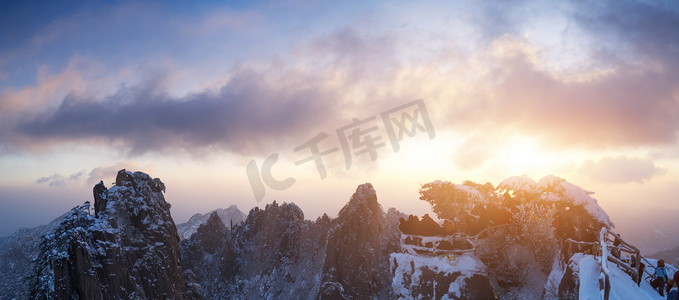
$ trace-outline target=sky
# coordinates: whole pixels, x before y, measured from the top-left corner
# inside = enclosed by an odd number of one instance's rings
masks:
[[[372,182],[383,208],[395,207],[409,213],[431,213],[427,203],[418,199],[419,185],[435,180],[489,182],[495,185],[509,176],[526,175],[537,180],[551,173],[591,191],[616,224],[616,229],[646,253],[679,246],[679,95],[679,5],[674,1],[431,1],[416,3],[396,1],[290,1],[156,1],[4,1],[0,12],[0,236],[9,235],[19,228],[45,224],[82,202],[92,200],[92,186],[101,180],[110,187],[119,169],[143,171],[164,181],[176,224],[186,221],[191,215],[234,204],[244,211],[276,201],[297,203],[311,220],[325,212],[334,217],[360,183]]]

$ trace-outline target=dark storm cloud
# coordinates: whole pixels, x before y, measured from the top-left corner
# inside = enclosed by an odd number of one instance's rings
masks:
[[[215,92],[206,91],[179,98],[165,96],[152,86],[123,87],[114,95],[102,100],[83,99],[74,95],[67,96],[56,110],[16,125],[16,131],[25,137],[31,138],[33,142],[87,140],[100,140],[123,143],[133,153],[143,153],[149,151],[177,148],[189,150],[214,146],[235,152],[250,151],[259,151],[316,130],[326,122],[333,119],[336,113],[337,95],[331,91],[320,88],[312,76],[289,73],[276,78],[250,70],[242,70],[234,73],[230,81]]]

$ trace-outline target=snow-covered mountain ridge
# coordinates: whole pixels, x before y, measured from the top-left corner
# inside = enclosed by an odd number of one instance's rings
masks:
[[[6,268],[0,271],[0,297],[50,299],[84,298],[91,299],[135,298],[140,299],[355,299],[360,298],[397,299],[592,299],[602,297],[600,279],[603,273],[599,231],[615,236],[613,222],[588,192],[555,176],[550,176],[536,182],[524,176],[509,178],[498,185],[437,181],[422,185],[420,200],[428,201],[441,221],[437,223],[430,218],[409,217],[393,208],[385,213],[378,201],[377,192],[370,183],[360,184],[335,219],[325,215],[314,220],[305,220],[303,211],[293,203],[273,203],[251,210],[245,218],[236,207],[195,215],[186,223],[175,226],[163,195],[165,187],[163,182],[144,173],[121,170],[114,186],[108,189],[101,183],[94,187],[94,209],[87,203],[72,210],[49,226],[19,232],[10,239],[0,239],[0,255]],[[646,274],[638,284],[628,271],[609,260],[605,266],[610,279],[610,299],[622,299],[629,294],[638,299],[662,299],[651,287]],[[613,241],[604,239],[606,254],[629,266],[635,255],[633,246],[612,247]],[[653,271],[656,260],[644,260],[648,271]],[[28,246],[18,247],[18,241],[26,242]],[[667,266],[670,276],[677,270]]]

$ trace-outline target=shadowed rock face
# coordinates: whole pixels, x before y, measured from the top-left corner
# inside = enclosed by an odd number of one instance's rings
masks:
[[[368,297],[377,296],[383,289],[381,275],[388,275],[387,258],[382,252],[382,233],[385,220],[383,211],[377,200],[376,193],[370,182],[359,186],[347,205],[342,208],[328,236],[326,258],[323,270],[323,281],[319,297],[323,299],[333,299],[349,297]]]
[[[579,281],[578,272],[574,271],[571,264],[569,263],[567,268],[563,276],[558,289],[558,295],[559,299],[565,299],[569,300],[574,299],[579,299]]]
[[[233,249],[232,241],[229,235],[229,231],[223,223],[217,212],[213,212],[206,223],[200,225],[195,234],[192,235],[190,239],[183,240],[180,244],[185,279],[192,288],[191,292],[200,295],[205,295],[206,298],[216,299],[224,297],[229,297],[231,293],[228,285],[230,281],[238,272]]]
[[[495,299],[491,285],[487,277],[479,274],[475,274],[470,277],[462,278],[460,283],[455,281],[462,276],[461,272],[450,273],[440,272],[435,272],[427,268],[421,268],[421,277],[419,280],[419,285],[412,286],[411,294],[405,296],[415,298],[422,297],[426,299],[439,299],[445,295],[450,299]],[[459,294],[450,292],[450,285],[459,284]]]
[[[103,183],[103,181],[101,181],[93,187],[93,194],[95,202],[95,216],[98,216],[101,211],[105,210],[107,204],[106,197],[107,189]]]
[[[90,214],[89,204],[73,209],[56,230],[46,236],[41,245],[41,253],[36,263],[36,275],[31,298],[45,298],[70,299],[74,294],[84,299],[185,299],[185,288],[179,250],[179,237],[170,214],[170,204],[165,201],[162,193],[165,189],[164,184],[158,179],[141,172],[132,173],[122,170],[118,173],[115,186],[107,190],[101,182],[94,187],[95,217]]]

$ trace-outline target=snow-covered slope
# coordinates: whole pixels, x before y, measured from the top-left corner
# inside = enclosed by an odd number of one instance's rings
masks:
[[[177,231],[182,239],[188,239],[195,233],[200,225],[205,224],[214,211],[221,219],[226,228],[230,228],[231,224],[237,225],[245,221],[246,215],[238,209],[236,205],[231,205],[230,207],[225,209],[221,208],[214,210],[204,214],[197,213],[190,218],[187,222],[177,225]]]
[[[569,265],[577,276],[579,284],[578,293],[579,299],[583,299],[596,300],[601,299],[601,293],[599,279],[602,278],[601,268],[598,261],[599,257],[577,253],[571,259]],[[666,298],[661,296],[652,287],[645,275],[639,287],[630,276],[620,269],[613,263],[608,263],[609,278],[611,285],[609,299],[642,299],[659,300]],[[668,274],[673,274],[677,271],[673,266],[667,266]],[[649,270],[653,271],[653,266],[648,266]],[[651,262],[656,263],[653,259]]]

